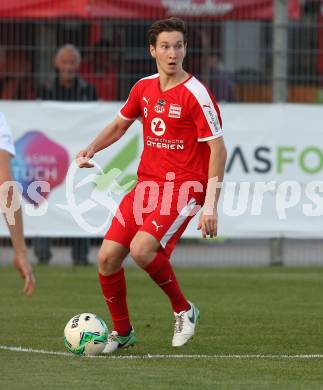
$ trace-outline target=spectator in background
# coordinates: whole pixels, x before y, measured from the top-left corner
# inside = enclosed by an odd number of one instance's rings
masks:
[[[25,282],[24,291],[27,296],[32,296],[35,286],[35,280],[32,269],[27,258],[27,252],[23,229],[23,223],[21,207],[18,208],[13,215],[13,220],[10,219],[5,211],[8,208],[13,204],[14,194],[11,188],[8,192],[8,187],[4,186],[6,182],[13,182],[11,171],[11,159],[15,154],[15,150],[12,136],[4,116],[0,111],[0,195],[0,211],[4,211],[4,216],[10,232],[11,239],[15,254],[14,259],[14,264],[20,273]]]
[[[58,49],[54,59],[54,65],[56,73],[54,79],[47,85],[38,91],[38,98],[45,100],[70,101],[93,101],[97,100],[97,94],[95,86],[91,85],[80,77],[79,72],[81,57],[80,53],[74,45],[66,44]]]
[[[233,102],[237,100],[235,91],[235,87],[232,75],[227,71],[225,69],[221,60],[219,56],[214,54],[208,58],[209,85],[210,89],[218,102]]]
[[[93,101],[97,100],[96,87],[83,80],[79,75],[79,71],[81,60],[81,56],[79,51],[74,45],[66,44],[58,49],[54,59],[54,64],[56,72],[55,78],[45,87],[40,89],[38,93],[38,98],[45,100],[68,101]],[[80,238],[72,240],[72,259],[74,265],[88,265],[88,255],[90,247],[90,239]],[[34,238],[34,249],[40,263],[48,263],[51,257],[50,242],[50,238]]]
[[[117,100],[117,73],[109,53],[110,44],[108,40],[101,40],[94,45],[86,59],[81,65],[80,72],[83,78],[95,86],[98,94],[98,99],[106,101],[113,100]]]
[[[30,55],[26,50],[18,49],[7,50],[3,47],[0,47],[0,99],[11,100],[30,100],[35,99],[36,95],[32,73],[32,61]]]

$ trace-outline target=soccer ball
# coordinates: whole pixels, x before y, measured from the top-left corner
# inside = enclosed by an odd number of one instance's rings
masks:
[[[108,328],[103,320],[94,314],[90,313],[83,313],[74,316],[69,320],[64,329],[64,344],[69,352],[79,355],[95,355],[100,354],[103,350],[107,341],[108,335]]]

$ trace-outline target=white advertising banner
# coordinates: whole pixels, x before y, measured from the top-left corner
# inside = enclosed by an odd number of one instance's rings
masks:
[[[142,147],[141,124],[137,120],[120,141],[95,156],[95,169],[78,169],[73,163],[75,154],[87,145],[103,127],[115,117],[122,103],[81,103],[1,102],[0,111],[5,114],[15,139],[16,157],[12,163],[12,170],[16,181],[20,183],[25,221],[26,236],[103,236],[109,226],[113,215],[123,194],[133,185]],[[225,140],[228,152],[225,180],[218,209],[219,213],[219,235],[227,237],[323,237],[323,107],[314,105],[240,104],[226,104],[221,107]],[[200,237],[195,217],[189,225],[183,237]],[[2,217],[0,221],[0,235],[9,235]]]

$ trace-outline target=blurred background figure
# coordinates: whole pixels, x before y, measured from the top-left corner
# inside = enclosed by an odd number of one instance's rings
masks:
[[[45,100],[68,101],[93,101],[97,100],[97,95],[95,86],[82,79],[79,74],[79,70],[81,61],[81,56],[79,51],[74,45],[66,44],[59,48],[54,59],[54,64],[56,73],[54,79],[46,86],[40,89],[38,93],[38,98]],[[90,239],[80,238],[72,239],[72,259],[74,265],[88,265],[88,255],[90,247]],[[47,264],[52,256],[50,248],[51,241],[50,238],[42,238],[38,237],[33,239],[34,250],[40,264]]]
[[[34,84],[32,64],[32,59],[30,53],[26,50],[19,48],[9,50],[2,46],[0,49],[0,99],[11,100],[31,100],[35,99],[36,95]]]
[[[238,100],[236,96],[234,79],[231,73],[227,71],[218,53],[219,49],[215,48],[214,38],[208,29],[202,28],[199,34],[200,44],[203,49],[205,56],[202,61],[202,67],[203,79],[205,83],[209,88],[215,97],[216,101],[221,102],[233,102]]]
[[[89,53],[81,65],[80,72],[85,80],[96,87],[98,99],[106,101],[113,100],[117,100],[117,73],[115,68],[114,61],[110,55],[109,51],[110,49],[110,44],[108,40],[100,40],[91,48]]]
[[[38,94],[38,98],[45,100],[72,101],[93,101],[97,100],[97,94],[95,86],[91,85],[80,77],[79,72],[81,61],[81,56],[79,51],[74,45],[66,44],[59,48],[54,58],[55,76],[45,87],[39,89]]]
[[[208,59],[209,87],[214,95],[218,102],[232,102],[237,101],[235,90],[235,86],[233,76],[225,69],[223,64],[220,58],[217,54],[211,54]]]

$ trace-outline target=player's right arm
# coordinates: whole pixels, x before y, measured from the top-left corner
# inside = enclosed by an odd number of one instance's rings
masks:
[[[77,154],[76,159],[77,163],[80,168],[92,168],[94,165],[88,161],[96,154],[96,153],[106,148],[114,143],[120,139],[135,120],[127,120],[117,116],[114,121],[105,127],[91,143],[88,147],[82,150]]]
[[[0,175],[0,211],[4,212],[4,217],[9,229],[12,243],[15,253],[14,260],[14,264],[20,273],[25,282],[24,291],[27,296],[32,296],[35,286],[35,280],[31,266],[27,258],[27,252],[23,230],[23,221],[21,207],[18,207],[14,213],[14,224],[10,223],[5,212],[6,208],[13,204],[14,188],[9,189],[2,185],[13,181],[11,173],[11,159],[12,155],[7,151],[2,149],[0,144],[0,168],[1,166]],[[2,210],[2,206],[5,208]]]
[[[80,151],[75,158],[80,168],[91,168],[94,166],[89,160],[99,151],[103,150],[117,141],[124,135],[127,130],[136,119],[141,116],[140,95],[139,91],[140,87],[140,83],[138,81],[131,90],[128,98],[124,105],[120,110],[118,115],[113,122],[106,126],[86,149]]]

